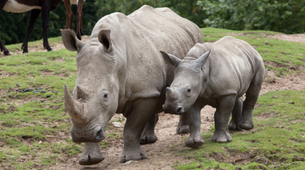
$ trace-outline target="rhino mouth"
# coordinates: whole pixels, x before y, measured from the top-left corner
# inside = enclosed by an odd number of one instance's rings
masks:
[[[175,106],[170,106],[169,104],[165,104],[163,105],[162,106],[162,107],[165,113],[169,113],[173,114],[180,115],[185,112],[185,110],[181,105]]]
[[[106,138],[106,134],[102,128],[98,127],[92,130],[84,132],[85,131],[79,131],[73,130],[71,129],[72,142],[73,141],[75,143],[80,143],[87,142],[96,143],[100,142]],[[89,135],[90,134],[92,135]]]

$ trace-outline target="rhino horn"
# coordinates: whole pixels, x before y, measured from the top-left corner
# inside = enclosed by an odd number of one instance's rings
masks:
[[[79,118],[81,116],[81,112],[80,107],[81,109],[81,104],[73,99],[68,90],[67,86],[65,84],[64,89],[64,102],[66,111],[67,111],[72,118]]]

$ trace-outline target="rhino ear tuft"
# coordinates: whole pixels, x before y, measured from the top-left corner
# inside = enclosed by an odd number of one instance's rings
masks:
[[[106,30],[101,30],[98,35],[98,38],[101,44],[103,44],[107,51],[111,52],[112,50],[112,44],[110,36],[110,32],[112,32],[108,29]]]
[[[199,71],[201,68],[206,62],[208,58],[211,51],[210,49],[209,51],[208,51],[203,54],[197,59],[195,61],[196,67]]]
[[[167,53],[163,51],[160,51],[162,55],[164,60],[166,61],[164,62],[174,65],[176,67],[178,66],[181,61],[182,60],[177,57],[171,54]]]
[[[62,40],[65,47],[70,51],[75,51],[79,52],[84,45],[85,43],[77,39],[76,36],[75,32],[69,29],[61,29]]]

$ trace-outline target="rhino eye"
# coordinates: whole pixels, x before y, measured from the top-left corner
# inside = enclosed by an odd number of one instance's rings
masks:
[[[188,87],[187,92],[190,93],[191,91],[190,87],[189,89]]]
[[[104,94],[103,98],[104,96],[104,98],[108,98],[108,94],[106,94],[108,93]]]

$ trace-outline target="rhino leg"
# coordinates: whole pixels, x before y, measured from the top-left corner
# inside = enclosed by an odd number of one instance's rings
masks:
[[[232,141],[232,138],[229,133],[228,128],[228,124],[230,116],[231,113],[235,104],[236,96],[234,95],[231,95],[227,96],[221,97],[218,99],[218,103],[219,105],[217,109],[216,107],[216,111],[214,116],[215,124],[215,130],[214,134],[212,138],[212,141],[222,143],[228,142]]]
[[[102,154],[98,145],[98,143],[85,143],[85,149],[80,159],[79,160],[79,164],[82,165],[90,165],[97,164],[104,160],[104,156]]]
[[[185,134],[190,133],[189,121],[188,118],[189,120],[187,113],[186,115],[186,111],[184,114],[183,112],[180,116],[178,125],[176,129],[176,133],[179,134]]]
[[[153,115],[149,122],[146,124],[141,136],[140,141],[141,146],[143,144],[148,144],[156,142],[158,138],[157,137],[154,132],[154,129],[156,124],[158,120],[158,114],[153,114]]]
[[[144,159],[148,158],[146,152],[141,149],[140,144],[140,138],[143,130],[146,124],[150,119],[154,113],[157,101],[157,98],[149,98],[147,99],[139,99],[133,102],[132,110],[129,114],[123,113],[127,116],[127,120],[124,129],[124,146],[123,151],[120,157],[120,162],[123,163],[130,160],[137,160]]]
[[[254,128],[254,125],[252,117],[253,110],[259,96],[259,91],[260,93],[261,88],[264,78],[265,74],[265,70],[264,67],[261,67],[261,68],[254,77],[246,93],[246,98],[243,104],[243,110],[241,122],[240,121],[239,125],[242,129],[249,130]]]
[[[204,139],[203,141],[200,131],[201,121],[200,113],[201,107],[192,106],[186,113],[188,115],[189,119],[190,135],[188,139],[185,144],[187,144],[185,145],[192,148],[196,148],[200,146],[204,143]]]
[[[229,125],[229,130],[234,130],[241,131],[242,129],[239,125],[240,122],[242,118],[242,112],[243,102],[241,98],[238,98],[235,102],[235,103],[232,113],[232,117],[231,121]]]

